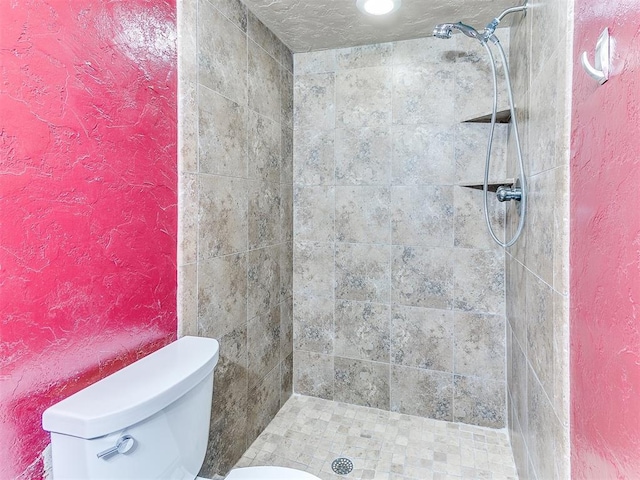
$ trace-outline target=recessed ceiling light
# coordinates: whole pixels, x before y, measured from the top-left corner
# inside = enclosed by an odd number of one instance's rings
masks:
[[[400,6],[402,0],[357,0],[356,5],[361,11],[370,15],[376,15],[376,16],[389,14],[397,10]]]

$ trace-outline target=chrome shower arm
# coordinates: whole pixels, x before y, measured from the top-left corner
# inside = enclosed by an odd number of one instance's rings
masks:
[[[484,30],[481,35],[482,40],[485,42],[490,39],[493,35],[498,26],[504,17],[510,14],[515,13],[522,12],[526,12],[528,6],[526,1],[523,6],[512,7],[505,10],[499,15],[490,22]]]
[[[502,21],[502,20],[506,15],[514,13],[522,12],[527,10],[527,5],[525,2],[525,5],[514,7],[509,8],[503,11],[496,19],[498,22]]]

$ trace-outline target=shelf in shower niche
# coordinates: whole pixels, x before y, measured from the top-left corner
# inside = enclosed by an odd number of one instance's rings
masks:
[[[511,113],[508,109],[497,112],[496,119],[496,123],[506,124],[510,123],[511,117]],[[489,114],[478,117],[464,121],[463,123],[491,123],[492,114]]]
[[[506,179],[501,181],[491,181],[488,185],[488,190],[491,192],[496,192],[499,186],[511,186],[515,183],[515,179]],[[481,190],[483,190],[484,186],[483,182],[478,183],[464,183],[458,184],[458,186],[467,188],[471,188]]]

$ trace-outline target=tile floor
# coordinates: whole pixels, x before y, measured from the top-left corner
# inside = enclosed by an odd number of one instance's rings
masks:
[[[237,467],[268,465],[291,467],[309,472],[324,480],[344,478],[351,479],[397,480],[476,479],[518,479],[508,437],[506,431],[440,421],[309,397],[293,396],[285,404],[266,429],[251,446],[238,463]],[[354,470],[347,476],[335,475],[331,469],[332,460],[342,456],[354,461]]]

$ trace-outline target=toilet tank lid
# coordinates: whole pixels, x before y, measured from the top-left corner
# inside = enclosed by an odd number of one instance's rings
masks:
[[[158,412],[185,394],[209,375],[213,370],[218,360],[219,352],[219,344],[215,339],[196,337],[184,337],[168,345],[76,393],[47,409],[42,418],[43,428],[48,431],[88,439],[99,437],[119,430],[139,422]]]

